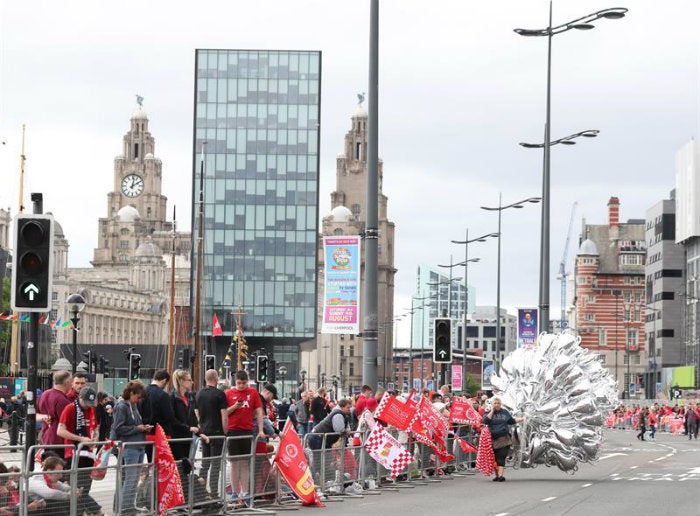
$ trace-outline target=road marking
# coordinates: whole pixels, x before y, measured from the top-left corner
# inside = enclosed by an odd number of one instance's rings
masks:
[[[505,512],[503,513],[499,513],[494,516],[506,516],[510,513]]]
[[[585,488],[586,488],[592,485],[591,483],[586,483],[588,484],[584,484],[580,487]]]
[[[600,457],[599,460],[605,460],[609,458],[611,458],[615,456],[623,456],[628,455],[625,453],[610,453],[610,454]]]
[[[634,469],[638,468],[638,466],[631,466],[630,469]]]
[[[544,502],[546,502],[551,501],[557,498],[555,497],[549,497],[541,500]]]

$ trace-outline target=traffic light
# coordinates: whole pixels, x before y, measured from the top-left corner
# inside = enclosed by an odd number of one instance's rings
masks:
[[[12,275],[11,305],[13,310],[21,312],[45,312],[51,309],[51,294],[52,288],[54,224],[52,215],[18,215],[16,222],[16,233],[15,252],[13,256]]]
[[[257,383],[266,383],[268,380],[268,357],[264,355],[259,355],[256,361]]]
[[[205,355],[205,371],[212,369],[216,369],[215,365],[216,359],[215,355]]]
[[[275,383],[276,381],[276,361],[271,359],[269,360],[267,376],[268,374],[268,383]]]
[[[106,367],[109,362],[103,355],[99,355],[96,373],[99,374],[105,374]]]
[[[88,366],[87,369],[88,374],[91,374],[93,371],[92,367],[93,359],[93,352],[90,350],[86,351],[88,352],[83,352],[83,355],[86,357]]]
[[[189,347],[186,347],[179,351],[179,355],[178,366],[179,369],[189,369],[191,364],[191,351]]]
[[[129,367],[128,376],[130,380],[136,380],[140,378],[140,372],[141,364],[140,366],[141,359],[141,355],[133,353],[129,357]]]
[[[433,362],[438,363],[452,363],[451,321],[449,318],[436,318],[434,321],[433,357]]]

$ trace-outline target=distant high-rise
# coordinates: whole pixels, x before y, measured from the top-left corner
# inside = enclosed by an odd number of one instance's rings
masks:
[[[232,311],[241,305],[243,313],[243,328],[251,349],[263,348],[288,369],[288,378],[296,378],[299,343],[316,336],[316,309],[321,67],[321,53],[316,51],[248,50],[214,50],[200,49],[196,51],[193,168],[193,243],[198,239],[198,208],[200,173],[200,152],[205,141],[203,261],[202,266],[202,335],[210,335],[211,313],[216,313],[224,331],[222,342],[214,350],[221,358],[234,329]],[[194,304],[196,275],[192,274],[192,299]],[[193,250],[196,264],[196,245]]]

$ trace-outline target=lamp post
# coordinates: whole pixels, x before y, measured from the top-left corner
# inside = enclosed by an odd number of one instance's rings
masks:
[[[284,384],[284,380],[287,373],[287,367],[283,365],[279,367],[278,372],[281,378],[282,396],[283,399],[284,397],[284,388],[285,390]]]
[[[501,350],[500,310],[501,260],[501,245],[502,235],[501,224],[503,211],[509,209],[522,209],[526,204],[530,203],[534,204],[539,202],[542,198],[538,197],[531,197],[503,206],[502,203],[502,195],[499,191],[499,203],[497,207],[491,207],[481,206],[481,209],[488,211],[498,211],[498,230],[495,234],[498,236],[497,257],[497,295],[496,318],[496,352],[494,358],[494,371],[498,373],[500,361],[499,359]]]
[[[475,263],[479,261],[479,258],[470,259],[469,257],[468,248],[470,243],[479,242],[485,242],[487,238],[498,238],[498,233],[489,233],[473,239],[469,239],[469,232],[468,227],[465,231],[465,241],[451,240],[452,243],[465,246],[465,257],[463,262],[460,263],[464,265],[465,290],[462,328],[462,333],[461,344],[464,345],[466,337],[468,306],[468,265],[470,262]]]
[[[302,369],[299,374],[300,374],[301,380],[301,386],[300,393],[306,390],[306,383],[305,383],[307,372],[306,370]]]
[[[452,321],[453,317],[451,309],[452,307],[452,286],[453,282],[459,281],[463,278],[452,278],[452,269],[458,265],[462,265],[461,263],[455,264],[453,262],[452,255],[450,255],[450,265],[442,265],[438,264],[438,267],[449,268],[449,278],[447,282],[441,281],[433,283],[427,283],[427,285],[433,285],[448,284],[447,312],[446,316]],[[440,385],[447,385],[447,376],[445,364],[441,362],[439,377]]]
[[[547,37],[548,43],[545,128],[544,141],[543,147],[544,151],[543,168],[542,197],[543,203],[541,215],[541,239],[540,256],[539,315],[542,327],[548,330],[549,326],[549,256],[550,234],[550,166],[551,128],[551,86],[552,36],[572,29],[587,30],[594,28],[593,21],[600,19],[619,19],[625,16],[628,9],[624,8],[612,8],[599,11],[555,27],[552,26],[552,4],[550,0],[548,28],[542,29],[513,29],[518,35],[532,37]]]
[[[72,340],[73,361],[72,364],[72,373],[75,374],[78,365],[77,346],[77,339],[78,325],[80,320],[79,313],[85,308],[85,299],[79,294],[76,293],[69,296],[66,301],[68,310],[72,316],[71,321],[73,325]]]
[[[409,374],[408,376],[409,390],[413,388],[413,327],[414,315],[416,310],[422,310],[426,305],[422,305],[417,307],[414,304],[415,301],[423,301],[430,298],[432,296],[428,296],[418,297],[412,296],[411,301],[411,308],[410,312],[411,318],[410,332],[409,347]]]

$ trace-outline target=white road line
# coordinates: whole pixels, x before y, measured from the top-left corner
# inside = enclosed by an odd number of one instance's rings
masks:
[[[584,484],[580,487],[585,488],[586,488],[592,485],[591,483],[586,483],[588,484]]]
[[[544,502],[546,502],[551,501],[557,498],[555,497],[549,497],[541,500]]]
[[[503,513],[499,513],[494,516],[506,516],[510,513],[505,512]]]
[[[634,469],[638,468],[638,466],[631,466],[630,469]]]
[[[625,453],[610,453],[610,454],[600,457],[599,460],[605,460],[609,458],[611,458],[615,456],[623,456],[628,455]]]

